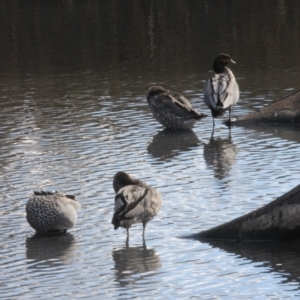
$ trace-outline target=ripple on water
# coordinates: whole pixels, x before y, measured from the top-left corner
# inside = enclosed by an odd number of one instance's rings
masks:
[[[200,295],[206,298],[246,298],[283,297],[298,294],[298,275],[284,251],[278,254],[269,249],[251,248],[237,246],[234,250],[223,245],[205,244],[180,238],[225,222],[261,206],[298,184],[298,171],[297,158],[300,152],[297,141],[283,138],[275,133],[242,128],[232,128],[231,133],[218,119],[213,138],[211,119],[196,125],[193,131],[176,133],[165,130],[153,119],[142,96],[137,97],[138,106],[129,97],[119,98],[106,98],[99,104],[99,95],[95,95],[86,107],[74,102],[70,107],[41,104],[29,113],[25,123],[20,107],[7,110],[17,120],[12,124],[0,111],[0,120],[4,120],[1,134],[3,147],[0,151],[1,185],[0,234],[5,242],[0,247],[1,263],[7,271],[1,275],[1,290],[3,297],[28,299],[40,297],[44,299],[63,298],[133,298],[137,296],[147,299],[150,293],[158,299],[192,298]],[[161,192],[163,199],[161,211],[146,227],[146,245],[142,245],[142,224],[131,227],[129,245],[125,245],[126,231],[121,228],[114,232],[111,222],[113,212],[114,192],[112,188],[112,180],[115,173],[121,169],[154,186]],[[25,204],[33,190],[41,188],[48,190],[58,189],[75,195],[82,206],[76,226],[66,235],[37,239],[25,219]],[[295,251],[289,254],[297,262],[300,255]],[[93,95],[97,89],[90,86],[86,92]],[[236,114],[243,114],[243,110],[237,107]],[[280,269],[275,266],[282,263]]]

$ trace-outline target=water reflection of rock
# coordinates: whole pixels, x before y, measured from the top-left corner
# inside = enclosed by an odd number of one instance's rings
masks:
[[[55,259],[56,261],[55,265],[57,265],[57,260],[60,260],[62,264],[66,264],[72,261],[74,251],[77,247],[76,242],[73,235],[69,233],[61,234],[49,236],[40,236],[36,235],[30,238],[26,238],[26,257],[28,260],[41,261],[50,266],[53,265],[53,259]],[[33,269],[36,264],[32,264]],[[29,265],[32,262],[28,262]]]
[[[248,125],[244,127],[251,130],[253,130],[259,134],[265,133],[267,134],[271,134],[276,137],[278,137],[282,139],[290,141],[294,141],[300,143],[300,136],[299,125],[295,125],[277,124],[261,124],[257,125]]]
[[[210,241],[209,243],[211,246],[220,248],[229,253],[231,253],[250,260],[254,263],[259,262],[263,263],[255,267],[263,267],[271,270],[269,271],[281,274],[282,278],[282,283],[291,282],[296,282],[300,283],[300,251],[299,253],[300,245],[300,241],[271,242],[251,242],[241,243],[221,241]]]
[[[117,281],[123,286],[134,284],[135,282],[145,278],[153,275],[154,274],[150,271],[154,271],[161,268],[161,262],[159,256],[154,249],[147,249],[145,245],[140,247],[131,247],[127,246],[121,249],[113,250],[112,255],[113,259],[115,263],[115,276]],[[141,274],[138,276],[136,275]]]
[[[154,158],[158,158],[164,160],[172,158],[178,155],[182,152],[191,150],[193,147],[197,147],[200,142],[196,134],[191,130],[176,130],[164,129],[158,133],[154,136],[152,141],[149,145],[147,149],[148,153],[152,155]]]
[[[221,179],[227,177],[230,170],[236,161],[235,157],[238,152],[238,148],[232,141],[230,133],[227,138],[222,138],[218,137],[216,138],[212,135],[210,139],[209,143],[204,145],[204,158],[207,166],[213,168],[214,172],[216,178]]]

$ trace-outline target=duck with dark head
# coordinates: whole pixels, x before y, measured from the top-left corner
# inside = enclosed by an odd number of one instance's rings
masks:
[[[213,68],[215,73],[212,77],[208,78],[205,84],[204,89],[204,99],[205,103],[210,110],[212,115],[213,121],[213,126],[215,126],[214,118],[217,118],[223,116],[226,110],[229,110],[229,121],[228,119],[229,126],[232,122],[231,115],[231,110],[232,106],[236,104],[239,99],[239,88],[234,75],[230,69],[226,66],[230,63],[235,63],[228,54],[220,53],[215,59],[213,63]]]

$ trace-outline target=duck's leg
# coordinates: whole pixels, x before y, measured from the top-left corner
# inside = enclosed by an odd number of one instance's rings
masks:
[[[142,235],[144,239],[145,234],[146,222],[143,222],[143,232]]]
[[[143,246],[144,250],[147,250],[146,242],[144,236],[143,238]]]
[[[213,111],[211,109],[211,114],[213,122],[213,130],[215,126],[215,119],[213,115]]]
[[[232,120],[231,114],[232,106],[230,106],[229,109],[229,123],[228,121],[229,125],[230,125],[234,123],[236,119],[237,118],[233,118]]]
[[[211,139],[213,139],[214,133],[214,126],[211,134]]]
[[[126,244],[128,244],[129,240],[129,228],[126,228],[127,232]]]

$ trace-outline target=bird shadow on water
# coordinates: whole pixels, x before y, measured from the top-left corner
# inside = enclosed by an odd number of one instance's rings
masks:
[[[58,262],[62,265],[67,264],[71,262],[74,255],[74,250],[77,249],[76,241],[73,235],[69,233],[63,233],[59,234],[46,236],[35,235],[29,238],[26,238],[26,256],[28,264],[32,264],[30,268],[35,268],[35,264],[32,262],[43,262],[45,265],[50,266],[54,265],[53,259],[57,267]]]
[[[177,156],[182,152],[191,150],[195,147],[199,146],[200,141],[194,131],[189,129],[183,130],[178,130],[164,129],[156,134],[153,138],[152,142],[148,145],[147,149],[148,153],[152,155],[153,157],[161,160],[165,160],[170,159]]]
[[[258,265],[256,264],[255,267],[260,268],[268,268],[270,273],[274,272],[282,277],[282,283],[284,284],[290,282],[295,283],[296,281],[299,285],[294,287],[299,290],[300,286],[300,240],[296,241],[289,241],[281,242],[283,241],[251,242],[240,243],[229,241],[207,241],[212,247],[221,249],[230,254],[236,255],[240,258],[244,258],[249,260],[253,263],[262,263]]]
[[[223,179],[227,177],[231,168],[236,162],[235,156],[238,152],[238,148],[233,142],[231,137],[231,133],[229,130],[229,135],[225,138],[218,137],[214,137],[214,133],[213,131],[208,143],[204,144],[204,149],[203,151],[204,157],[207,167],[214,169],[214,176],[219,179]]]
[[[138,281],[146,278],[153,275],[153,271],[160,269],[162,265],[161,261],[159,256],[154,249],[147,249],[145,242],[144,241],[143,246],[135,247],[130,247],[127,242],[124,247],[120,249],[115,249],[112,251],[112,255],[115,266],[114,265],[115,273],[115,277],[121,286],[125,286],[134,284]]]

